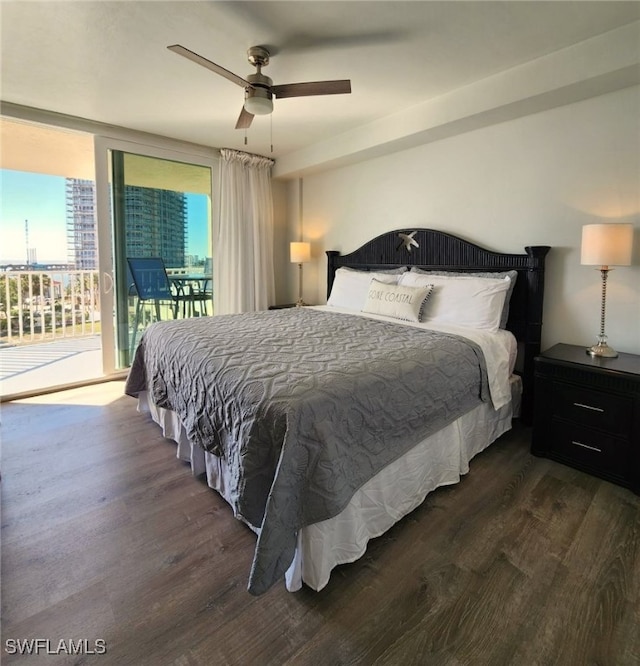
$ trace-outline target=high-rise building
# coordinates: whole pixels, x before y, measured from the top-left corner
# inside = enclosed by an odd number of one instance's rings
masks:
[[[185,266],[185,250],[187,243],[187,214],[186,197],[183,193],[166,190],[129,186],[125,186],[126,256],[138,257],[162,257],[168,268]]]
[[[127,257],[162,257],[168,268],[185,266],[187,239],[187,207],[185,194],[172,191],[132,186],[125,186],[125,239]],[[77,269],[96,270],[98,265],[97,227],[95,183],[89,180],[66,179],[67,242],[68,260]]]
[[[94,181],[88,180],[66,178],[67,258],[69,264],[80,270],[94,270],[98,268],[98,254],[95,185]]]

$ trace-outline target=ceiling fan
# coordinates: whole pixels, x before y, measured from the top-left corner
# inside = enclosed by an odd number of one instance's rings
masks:
[[[237,129],[246,129],[251,125],[254,115],[263,115],[270,114],[273,110],[273,95],[279,98],[351,93],[351,85],[350,80],[342,80],[296,83],[279,85],[273,85],[272,79],[261,72],[262,67],[268,65],[270,56],[269,51],[261,46],[250,47],[247,52],[249,62],[256,67],[257,72],[243,78],[215,63],[178,44],[166,47],[170,50],[200,65],[205,67],[244,88],[245,92],[245,101],[235,127]]]

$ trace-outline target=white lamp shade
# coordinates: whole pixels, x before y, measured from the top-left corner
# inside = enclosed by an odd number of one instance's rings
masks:
[[[258,89],[249,90],[244,103],[244,107],[246,111],[254,115],[267,115],[273,112],[273,103],[271,95],[268,91],[257,88]]]
[[[310,247],[310,243],[306,242],[290,242],[290,259],[291,263],[297,263],[299,264],[309,262],[311,258]]]
[[[633,226],[629,223],[602,223],[582,226],[581,264],[588,265],[611,266],[609,265],[627,266],[631,264],[633,240]]]

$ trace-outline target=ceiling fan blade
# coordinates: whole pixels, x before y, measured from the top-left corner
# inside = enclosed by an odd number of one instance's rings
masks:
[[[184,47],[177,44],[166,47],[171,51],[180,55],[222,76],[232,82],[244,88],[248,87],[252,87],[248,81],[211,61]]]
[[[318,95],[341,94],[351,93],[351,84],[350,80],[336,80],[334,81],[328,81],[312,82],[288,84],[272,86],[272,92],[278,98],[309,96]]]
[[[246,111],[246,110],[243,106],[239,116],[236,124],[235,129],[244,129],[249,128],[252,122],[254,115]]]

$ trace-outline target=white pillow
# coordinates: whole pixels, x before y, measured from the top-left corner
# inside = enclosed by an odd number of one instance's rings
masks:
[[[501,279],[506,277],[510,279],[510,285],[507,291],[500,321],[500,328],[506,328],[508,323],[510,301],[515,285],[519,273],[515,270],[496,272],[461,272],[449,271],[425,270],[418,267],[412,267],[411,271],[421,274],[431,275],[458,276]]]
[[[421,321],[422,310],[432,290],[432,285],[428,285],[417,287],[387,284],[373,279],[370,285],[366,301],[362,310],[367,313],[383,315],[399,319],[417,322]]]
[[[412,271],[401,275],[399,284],[409,286],[422,286],[433,284],[433,290],[423,316],[423,321],[440,322],[479,329],[498,330],[506,295],[511,283],[509,278],[498,279],[469,277],[465,276],[444,276],[420,274]]]
[[[357,271],[344,268],[339,268],[336,272],[330,295],[326,305],[353,310],[361,311],[365,302],[371,281],[374,278],[381,282],[388,284],[397,284],[401,274],[388,274],[366,271]]]

